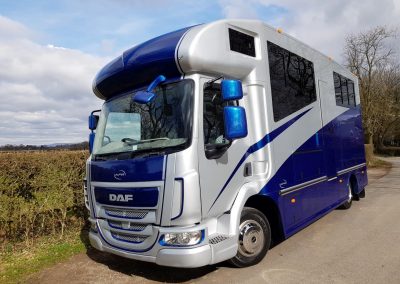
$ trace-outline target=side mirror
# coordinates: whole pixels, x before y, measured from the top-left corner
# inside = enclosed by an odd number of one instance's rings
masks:
[[[246,117],[245,108],[238,106],[225,106],[224,109],[224,113],[225,135],[224,135],[227,139],[232,140],[241,138],[246,137],[248,133]]]
[[[140,91],[136,92],[132,98],[134,102],[141,104],[146,104],[152,101],[156,96],[156,95],[153,91],[159,84],[165,81],[166,81],[166,77],[162,75],[159,75],[148,87],[145,91]]]
[[[95,137],[95,133],[93,132],[92,131],[89,135],[89,150],[90,154],[92,153],[93,149],[94,141]]]
[[[95,133],[94,130],[96,130],[99,119],[99,115],[95,115],[94,113],[102,111],[100,110],[95,110],[93,111],[92,111],[88,118],[88,126],[91,131],[91,132],[89,136],[89,150],[90,154],[92,153],[94,142],[95,137]]]
[[[222,80],[221,85],[222,97],[224,101],[226,101],[239,100],[243,98],[243,94],[242,85],[241,81],[237,80]]]
[[[92,113],[93,114],[89,115],[88,120],[88,125],[89,129],[93,131],[94,130],[97,128],[98,120],[99,120],[99,116]]]

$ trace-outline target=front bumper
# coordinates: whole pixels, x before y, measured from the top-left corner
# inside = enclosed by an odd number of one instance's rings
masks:
[[[186,268],[191,268],[204,266],[212,263],[212,250],[209,244],[202,245],[190,248],[175,248],[163,247],[156,243],[152,249],[147,253],[155,254],[155,256],[151,255],[145,255],[141,253],[137,253],[125,251],[111,247],[103,242],[99,234],[91,231],[89,233],[89,239],[92,246],[98,250],[115,254],[127,258],[143,261],[157,263],[155,264],[166,266]]]

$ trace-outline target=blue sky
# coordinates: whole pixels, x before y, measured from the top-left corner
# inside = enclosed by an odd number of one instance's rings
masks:
[[[107,56],[114,52],[119,52],[145,40],[178,29],[191,25],[209,22],[227,17],[223,9],[224,3],[216,1],[169,1],[155,0],[141,1],[109,0],[68,1],[64,0],[52,1],[39,0],[34,2],[25,0],[17,1],[8,1],[0,0],[1,14],[21,23],[37,32],[38,42],[75,49],[94,54]],[[268,22],[278,14],[285,14],[285,8],[274,5],[262,5],[256,1],[249,1],[252,5],[252,9],[244,13],[243,18],[261,18]]]
[[[154,37],[184,27],[201,23],[205,23],[224,18],[236,18],[259,19],[292,35],[341,62],[344,39],[346,35],[380,25],[400,27],[400,0],[364,0],[360,6],[360,0],[339,0],[331,1],[309,0],[223,0],[207,1],[149,0],[145,1],[125,0],[58,0],[48,1],[42,0],[30,1],[24,0],[12,1],[0,0],[0,144],[44,144],[68,142],[79,142],[87,139],[87,115],[93,109],[99,108],[102,102],[93,95],[91,88],[93,77],[102,66],[128,48]]]

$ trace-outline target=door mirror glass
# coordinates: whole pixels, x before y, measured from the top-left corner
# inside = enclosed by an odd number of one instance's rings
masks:
[[[92,113],[89,117],[88,119],[88,123],[89,129],[93,131],[94,130],[97,128],[98,120],[99,120],[99,116]]]
[[[246,137],[248,133],[246,117],[245,108],[238,106],[224,106],[224,113],[225,137],[230,140],[232,140],[241,138]]]
[[[242,84],[241,81],[237,80],[222,80],[221,84],[222,96],[222,97],[224,101],[228,101],[239,100],[243,98]]]

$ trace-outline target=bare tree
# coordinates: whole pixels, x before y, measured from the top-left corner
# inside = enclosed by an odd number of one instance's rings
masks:
[[[393,50],[388,43],[396,34],[394,30],[390,30],[385,27],[379,26],[368,31],[353,35],[347,36],[345,43],[345,58],[347,67],[357,76],[359,80],[360,94],[363,111],[363,121],[369,143],[374,145],[374,140],[379,140],[379,134],[381,134],[385,125],[389,124],[396,119],[398,114],[393,103],[396,96],[394,95],[398,90],[398,83],[399,67],[394,63]],[[397,79],[392,81],[395,76]]]

